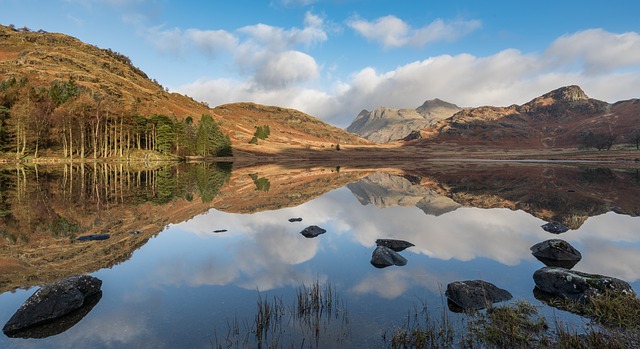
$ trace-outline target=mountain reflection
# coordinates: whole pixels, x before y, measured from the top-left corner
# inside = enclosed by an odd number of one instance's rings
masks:
[[[137,250],[169,226],[202,239],[215,239],[225,245],[224,251],[214,255],[193,253],[177,262],[168,255],[158,258],[156,271],[163,283],[197,285],[236,285],[242,288],[267,290],[285,285],[295,285],[325,277],[299,267],[336,246],[339,236],[362,248],[362,255],[344,256],[352,262],[368,264],[376,239],[389,238],[410,241],[416,245],[406,251],[434,259],[466,261],[484,258],[509,266],[536,260],[529,254],[529,246],[552,237],[539,227],[547,221],[560,221],[573,230],[562,235],[583,253],[580,270],[615,276],[631,281],[638,280],[640,272],[631,267],[640,263],[637,216],[640,212],[640,177],[637,170],[524,164],[434,164],[427,169],[384,169],[319,167],[299,169],[274,165],[238,167],[231,171],[231,164],[185,164],[137,169],[118,164],[94,164],[82,166],[20,167],[0,171],[0,230],[2,237],[0,264],[0,290],[5,291],[57,280],[73,273],[88,273],[124,262]],[[400,279],[390,289],[373,291],[366,284],[367,276],[352,290],[390,296],[408,282],[398,270],[381,273]],[[70,237],[92,233],[111,233],[108,241],[83,245],[71,242]],[[306,239],[298,233],[307,225],[318,225],[328,230],[320,239]],[[303,217],[304,223],[287,221],[292,217]],[[228,230],[223,234],[214,234],[213,230]]]

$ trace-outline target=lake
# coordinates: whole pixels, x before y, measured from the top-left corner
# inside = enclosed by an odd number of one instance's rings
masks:
[[[438,321],[446,317],[458,325],[465,316],[451,310],[443,293],[450,282],[481,279],[509,291],[514,297],[504,305],[521,299],[536,305],[543,316],[581,331],[590,320],[549,306],[534,295],[533,272],[545,266],[531,254],[530,246],[555,237],[567,241],[582,253],[582,260],[572,269],[619,278],[640,291],[640,179],[638,168],[597,167],[593,164],[430,162],[394,166],[311,165],[306,163],[249,165],[213,164],[182,164],[174,166],[129,166],[109,164],[47,167],[19,167],[0,170],[1,193],[0,322],[5,323],[37,287],[76,274],[89,274],[102,280],[102,295],[67,325],[53,326],[37,338],[0,338],[1,348],[190,348],[278,346],[350,348],[382,347],[395,328],[406,326],[408,314],[425,311]],[[377,239],[399,239],[415,245],[397,253],[407,260],[406,265],[377,268],[370,263]],[[321,310],[300,315],[296,299],[317,287]],[[255,320],[266,302],[276,313],[257,341]],[[553,235],[540,227],[550,221],[562,222],[571,230]],[[107,233],[112,237],[101,241],[72,241],[77,236]],[[312,224],[327,231],[315,237],[305,237],[300,233]]]

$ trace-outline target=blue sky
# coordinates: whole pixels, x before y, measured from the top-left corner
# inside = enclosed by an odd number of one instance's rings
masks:
[[[133,63],[170,90],[186,94],[213,106],[231,102],[246,101],[296,108],[337,126],[346,127],[362,109],[370,110],[382,105],[390,107],[417,107],[428,99],[439,98],[464,106],[521,104],[558,87],[578,83],[590,97],[612,102],[640,97],[640,3],[636,1],[503,1],[281,0],[259,1],[79,0],[0,0],[0,24],[65,33],[102,48],[110,48],[131,57]]]

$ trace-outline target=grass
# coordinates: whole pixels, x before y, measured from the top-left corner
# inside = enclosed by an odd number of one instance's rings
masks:
[[[408,310],[404,325],[385,331],[377,347],[398,348],[556,348],[564,349],[619,348],[637,347],[640,343],[640,300],[633,294],[618,296],[607,294],[596,298],[586,306],[564,301],[562,309],[572,311],[580,307],[581,314],[594,320],[583,328],[576,329],[555,319],[550,322],[539,314],[538,307],[525,301],[518,301],[508,304],[466,313],[459,323],[452,323],[445,306],[440,319],[435,319],[424,302]],[[309,286],[303,285],[296,290],[293,304],[287,305],[278,297],[268,298],[258,293],[257,312],[253,322],[228,321],[226,336],[221,340],[217,335],[212,347],[219,348],[259,347],[268,348],[299,348],[352,347],[350,325],[345,305],[337,296],[335,287],[321,284],[317,281]]]

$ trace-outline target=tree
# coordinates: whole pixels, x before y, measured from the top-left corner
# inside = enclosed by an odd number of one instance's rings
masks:
[[[640,129],[637,129],[633,131],[630,137],[631,137],[632,142],[634,142],[636,146],[636,149],[640,150]]]
[[[196,154],[200,156],[231,156],[232,154],[230,139],[221,132],[217,124],[210,115],[203,115],[200,120],[198,130],[196,134],[195,145]]]

